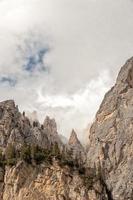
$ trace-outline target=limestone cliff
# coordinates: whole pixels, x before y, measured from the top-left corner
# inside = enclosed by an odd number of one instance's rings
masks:
[[[13,100],[9,100],[0,103],[0,200],[93,200],[102,200],[100,199],[108,200],[108,197],[105,185],[102,182],[101,178],[96,170],[91,168],[85,168],[85,163],[81,162],[82,158],[86,156],[84,149],[78,139],[76,134],[73,130],[68,144],[64,145],[59,137],[55,120],[48,117],[47,116],[42,125],[36,120],[31,122],[25,115],[25,111],[21,114],[18,109]]]
[[[16,166],[10,167],[6,167],[5,175],[3,181],[1,178],[0,187],[1,200],[101,200],[101,195],[105,200],[108,199],[104,187],[103,188],[98,179],[96,182],[95,180],[94,187],[87,187],[85,183],[83,178],[75,171],[71,171],[70,167],[61,167],[55,162],[52,166],[47,166],[45,163],[38,166],[27,165],[25,162],[21,161]]]
[[[58,133],[57,126],[55,120],[48,117],[47,116],[42,125],[37,120],[31,121],[25,115],[25,111],[21,114],[18,109],[13,100],[4,101],[0,103],[0,200],[133,200],[133,58],[131,58],[121,69],[114,87],[106,94],[98,112],[97,112],[95,121],[90,130],[88,146],[86,151],[78,139],[76,133],[73,129],[70,138],[67,144],[63,144]]]
[[[70,138],[69,139],[67,148],[71,150],[72,151],[72,155],[75,160],[75,158],[78,159],[82,164],[82,165],[86,163],[86,152],[84,148],[78,138],[76,133],[74,129],[73,129],[70,135]]]
[[[104,99],[101,105],[99,110],[96,115],[96,119],[91,128],[90,133],[89,140],[88,163],[90,166],[94,165],[101,168],[102,176],[106,183],[108,188],[111,193],[111,199],[116,200],[133,200],[133,58],[130,58],[122,68],[118,76],[115,86],[106,94]]]

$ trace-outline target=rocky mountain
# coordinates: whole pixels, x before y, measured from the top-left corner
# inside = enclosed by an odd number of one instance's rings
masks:
[[[96,118],[89,132],[89,136],[87,152],[79,140],[75,131],[73,129],[67,144],[62,142],[63,140],[58,133],[57,126],[55,120],[51,119],[47,116],[41,125],[37,119],[31,120],[25,116],[25,112],[21,113],[13,100],[4,101],[0,103],[0,200],[133,200],[133,115],[133,58],[131,58],[121,69],[115,84],[112,88],[106,95],[96,115]]]
[[[71,150],[73,155],[73,159],[78,159],[80,162],[85,164],[86,160],[86,152],[84,148],[78,138],[76,133],[74,129],[73,129],[70,135],[69,141],[68,142],[67,149]]]
[[[70,146],[80,146],[81,147],[82,146],[80,142],[74,129],[73,129],[70,135],[70,137],[68,143]]]
[[[101,105],[99,110],[96,115],[96,119],[91,128],[90,132],[89,141],[88,160],[88,164],[92,166],[98,166],[101,170],[102,176],[109,190],[111,195],[110,199],[117,200],[133,200],[133,57],[126,62],[126,63],[121,69],[117,79],[116,83],[112,89],[106,94],[104,99]]]
[[[57,127],[55,120],[51,119],[47,116],[42,125],[36,120],[29,120],[25,115],[25,111],[21,114],[18,109],[13,100],[9,100],[0,103],[0,200],[87,200],[92,199],[97,200],[101,200],[101,194],[107,200],[107,196],[105,187],[101,182],[99,175],[95,169],[85,168],[85,161],[86,155],[83,147],[79,141],[76,134],[73,129],[68,145],[63,144],[58,134]]]
[[[7,147],[9,145],[7,144],[12,144],[16,146],[19,150],[24,143],[37,145],[43,148],[50,148],[51,144],[56,142],[61,145],[63,145],[57,132],[57,126],[55,120],[48,117],[47,116],[42,125],[36,120],[37,121],[31,121],[26,117],[24,111],[22,115],[18,109],[13,100],[9,100],[0,103],[0,146],[2,149]]]
[[[94,188],[91,188],[91,181],[87,184],[82,176],[78,172],[74,171],[69,167],[65,166],[66,167],[61,167],[58,163],[54,162],[53,164],[49,166],[44,163],[40,165],[35,166],[26,164],[23,160],[16,165],[12,167],[6,167],[4,177],[3,179],[3,171],[1,174],[0,191],[1,199],[6,200],[63,200],[93,200],[91,199],[100,200],[103,196],[103,199],[107,199],[106,192],[99,180],[95,180]]]

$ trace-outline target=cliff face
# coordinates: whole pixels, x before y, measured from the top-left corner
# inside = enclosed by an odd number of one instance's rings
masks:
[[[85,184],[83,178],[77,173],[71,171],[69,167],[60,167],[55,161],[53,165],[48,167],[45,163],[38,166],[27,165],[25,162],[21,161],[16,166],[12,167],[6,167],[3,183],[0,183],[0,192],[2,200],[93,200],[101,200],[101,194],[104,198],[102,199],[108,199],[106,193],[104,189],[101,185],[99,181],[96,181],[93,188],[88,189]]]
[[[78,139],[75,130],[72,131],[68,144],[63,144],[58,134],[57,127],[55,120],[48,117],[47,116],[42,125],[37,121],[31,122],[25,115],[25,113],[21,114],[18,109],[18,108],[12,100],[5,101],[0,103],[0,200],[133,200],[133,57],[123,66],[119,74],[115,85],[106,95],[96,115],[96,119],[91,128],[87,153]]]
[[[62,145],[62,144],[57,132],[57,128],[55,120],[48,117],[44,120],[44,124],[40,125],[38,121],[30,121],[25,115],[25,113],[21,114],[18,109],[13,100],[9,100],[0,103],[0,146],[2,149],[7,147],[9,143],[15,145],[18,149],[25,143],[38,145],[43,148],[50,148],[51,144],[56,142]]]
[[[82,165],[86,163],[86,152],[84,148],[78,138],[76,133],[74,129],[72,131],[69,139],[67,148],[71,150],[73,154],[73,158],[75,159],[75,158],[79,160],[80,163],[82,163]]]
[[[115,86],[106,94],[104,99],[101,105],[99,110],[96,115],[96,119],[91,128],[90,132],[89,141],[88,160],[88,164],[92,166],[93,165],[100,167],[102,172],[102,175],[108,187],[112,194],[112,199],[117,200],[133,200],[133,58],[131,58],[122,68],[118,76]]]
[[[99,176],[95,170],[90,168],[86,169],[85,166],[86,155],[83,147],[79,141],[75,132],[73,130],[69,142],[66,146],[62,143],[58,134],[55,120],[48,117],[47,116],[42,125],[37,121],[31,122],[25,115],[25,113],[21,114],[18,109],[13,100],[9,100],[0,103],[0,200],[93,200],[100,200],[102,196],[106,200],[108,198],[105,186],[102,183]]]

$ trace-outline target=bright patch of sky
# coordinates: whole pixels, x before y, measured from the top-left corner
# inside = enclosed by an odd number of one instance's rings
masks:
[[[133,56],[133,2],[130,0],[98,0],[55,0],[4,0],[0,2],[0,65],[0,100],[10,99],[14,99],[19,106],[21,110],[32,111],[36,110],[41,121],[48,115],[55,117],[59,128],[59,132],[68,136],[72,128],[76,128],[79,133],[93,121],[96,112],[102,100],[105,93],[114,83],[118,72],[120,68],[129,57]]]

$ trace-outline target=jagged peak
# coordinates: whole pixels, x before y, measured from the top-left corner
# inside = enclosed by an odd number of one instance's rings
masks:
[[[50,124],[56,126],[57,126],[56,123],[55,119],[53,117],[52,119],[48,116],[47,115],[44,121],[44,124],[49,125]]]
[[[43,124],[44,128],[48,129],[52,132],[57,133],[57,125],[55,119],[52,118],[52,119],[48,116],[46,116],[46,117]]]
[[[128,87],[129,85],[132,89],[133,87],[133,57],[129,59],[128,59],[124,66],[122,67],[119,73],[117,78],[117,82],[116,82],[117,84],[122,83],[128,84]]]
[[[16,106],[14,100],[8,100],[0,102],[0,120],[5,120],[6,118],[7,121],[13,118],[14,118],[15,114],[18,118],[19,111],[18,108],[18,106]]]
[[[11,100],[7,100],[0,102],[0,106],[3,107],[8,107],[15,108],[15,104],[14,100],[10,99]]]
[[[77,134],[73,128],[68,142],[69,145],[75,145],[80,144],[80,142],[77,136]]]

